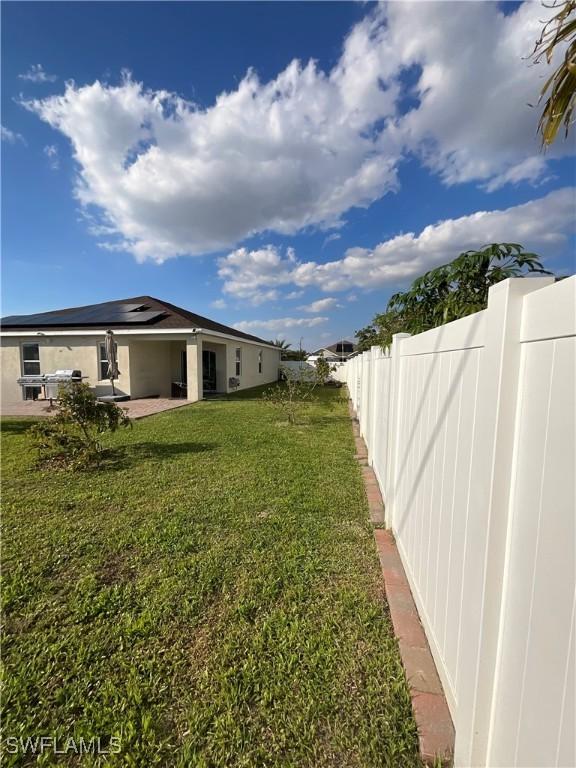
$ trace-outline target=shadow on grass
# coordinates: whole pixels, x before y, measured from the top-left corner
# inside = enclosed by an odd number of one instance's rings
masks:
[[[221,395],[213,399],[223,402],[254,401],[262,402],[264,394],[278,387],[285,388],[285,382],[278,381],[239,391],[225,395]],[[336,407],[339,401],[339,393],[342,388],[327,385],[317,387],[314,391],[314,400],[312,401],[306,398],[302,399],[298,397],[293,398],[298,402],[310,404],[315,404],[326,407],[332,408]]]
[[[194,443],[190,442],[166,443],[143,442],[130,445],[105,448],[100,454],[98,463],[79,470],[89,472],[114,471],[127,469],[146,461],[164,461],[173,460],[180,457],[212,450],[219,446],[215,443]]]
[[[15,418],[13,419],[3,418],[0,427],[0,432],[8,434],[23,434],[37,421],[34,419],[25,419]]]
[[[222,399],[229,402],[246,401],[261,401],[263,393],[273,388],[279,382],[272,382],[270,383],[229,393]]]
[[[333,427],[342,423],[350,421],[349,416],[330,414],[332,415],[314,416],[310,417],[310,424],[315,428],[323,429],[324,428]]]
[[[182,442],[169,443],[155,442],[143,442],[109,449],[105,453],[105,463],[109,462],[122,468],[149,459],[164,461],[179,457],[213,450],[218,447],[216,443]]]

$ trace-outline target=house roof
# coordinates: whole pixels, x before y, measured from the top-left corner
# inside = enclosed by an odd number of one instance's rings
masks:
[[[119,329],[126,328],[148,330],[162,329],[169,330],[189,329],[193,327],[209,332],[211,331],[264,344],[270,346],[269,342],[176,306],[168,302],[147,295],[70,308],[29,315],[15,315],[4,317],[0,321],[3,330],[17,330],[28,331],[35,328],[41,328],[46,330]]]
[[[357,349],[357,345],[347,340],[341,340],[331,345],[320,348],[312,354],[318,354],[324,350],[332,352],[332,353],[341,355],[344,354],[350,354]],[[345,346],[348,345],[352,348],[351,352],[346,353],[342,351],[343,346]]]
[[[352,349],[353,352],[356,348],[356,346],[354,343],[347,340],[341,340],[327,347],[327,349],[335,353],[342,352],[342,348],[349,345]]]

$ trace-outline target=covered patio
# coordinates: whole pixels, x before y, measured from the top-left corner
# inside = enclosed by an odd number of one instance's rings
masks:
[[[198,334],[192,337],[176,336],[161,339],[143,336],[129,340],[129,392],[132,399],[181,399],[194,402],[206,395],[227,393],[227,363],[226,344],[202,337]]]

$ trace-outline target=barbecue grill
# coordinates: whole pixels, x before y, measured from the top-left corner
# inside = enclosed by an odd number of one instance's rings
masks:
[[[58,398],[58,393],[59,385],[74,382],[80,382],[83,378],[80,370],[66,369],[59,369],[52,373],[32,375],[24,375],[17,379],[17,383],[23,388],[24,397],[26,400],[27,388],[42,388],[44,399],[52,400]]]

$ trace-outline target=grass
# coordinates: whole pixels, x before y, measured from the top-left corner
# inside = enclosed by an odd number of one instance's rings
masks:
[[[121,753],[105,757],[43,754],[36,765],[193,766],[200,768],[419,766],[416,731],[406,684],[387,612],[345,401],[340,391],[325,389],[301,426],[289,427],[279,423],[277,413],[259,401],[259,392],[242,393],[228,401],[205,402],[145,419],[106,440],[118,459],[106,472],[38,471],[25,428],[32,422],[13,418],[3,422],[3,737],[35,737],[121,739]],[[34,764],[35,757],[4,753],[3,766]]]

